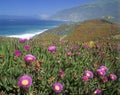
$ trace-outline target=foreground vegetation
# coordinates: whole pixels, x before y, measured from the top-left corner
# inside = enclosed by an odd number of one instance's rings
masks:
[[[104,41],[92,41],[84,43],[80,43],[69,45],[67,41],[53,41],[53,43],[52,44],[48,46],[41,46],[38,41],[30,39],[29,41],[22,39],[22,42],[18,39],[13,39],[9,40],[7,39],[3,39],[0,43],[0,95],[120,95],[120,47],[118,43],[114,42],[113,43]],[[51,45],[54,47],[54,49],[50,49]],[[103,70],[99,68],[101,68],[101,66],[104,66]],[[103,71],[99,71],[98,69],[102,70]]]

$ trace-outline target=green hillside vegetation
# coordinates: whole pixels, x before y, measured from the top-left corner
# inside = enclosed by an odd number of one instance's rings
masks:
[[[35,40],[31,42],[33,43],[34,45],[36,41],[37,43],[37,45],[46,46],[51,45],[55,39],[55,41],[58,41],[60,38],[60,36],[54,34],[48,33],[43,33],[43,34],[35,36],[33,39]]]
[[[79,23],[73,23],[75,22],[68,24],[66,24],[62,25],[55,28],[49,30],[42,34],[49,33],[55,35],[61,36],[68,35],[74,30]]]
[[[38,40],[39,42],[43,43],[43,42],[47,44],[47,43],[51,44],[48,42],[54,42],[55,40],[66,41],[73,43],[76,42],[81,42],[79,43],[83,42],[92,41],[101,40],[105,39],[103,40],[119,40],[117,36],[117,39],[115,39],[115,35],[116,36],[120,34],[120,25],[115,23],[113,23],[103,19],[92,19],[94,20],[90,20],[82,22],[76,22],[69,24],[62,25],[53,29],[47,31],[42,33],[42,34],[35,36],[34,40]]]
[[[51,44],[51,42],[53,42],[57,40],[59,40],[65,36],[69,35],[76,27],[78,24],[81,24],[79,23],[71,23],[69,24],[65,24],[52,29],[46,31],[42,33],[41,34],[34,37],[34,40],[38,41],[39,43],[43,45],[44,43],[44,45]]]
[[[70,41],[82,42],[87,41],[93,40],[104,39],[109,39],[116,35],[120,34],[120,26],[117,24],[112,23],[102,19],[97,19],[93,20],[86,21],[82,24],[77,26],[70,35],[68,35],[65,39],[69,40]]]

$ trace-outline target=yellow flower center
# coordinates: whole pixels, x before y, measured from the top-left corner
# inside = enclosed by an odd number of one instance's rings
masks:
[[[94,91],[94,94],[97,94],[97,91]]]
[[[27,85],[29,83],[28,80],[23,80],[22,83],[22,85]]]
[[[33,58],[32,57],[28,57],[28,60],[32,60]]]
[[[87,74],[85,75],[89,77],[91,75],[89,73],[85,73]]]
[[[104,72],[100,72],[101,76],[103,73]]]
[[[55,86],[55,89],[58,90],[61,88],[59,86]]]
[[[106,69],[102,68],[100,69],[104,71]]]
[[[114,79],[114,76],[111,76],[111,79]]]

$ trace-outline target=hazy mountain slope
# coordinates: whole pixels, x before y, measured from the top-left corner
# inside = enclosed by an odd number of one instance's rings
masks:
[[[82,42],[94,40],[109,39],[113,39],[115,35],[120,35],[120,25],[115,23],[113,23],[103,19],[92,19],[94,20],[90,20],[82,22],[78,22],[65,25],[60,26],[55,28],[42,33],[42,34],[39,35],[34,37],[34,39],[39,41],[40,42],[48,42],[46,43],[56,40],[68,40],[70,42]]]
[[[68,9],[62,10],[51,16],[49,19],[56,20],[65,20],[80,21],[87,20],[96,18],[100,18],[113,19],[114,21],[118,21],[118,18],[119,20],[120,21],[119,17],[120,19],[120,0],[102,0],[99,2],[91,3],[84,5],[76,7],[75,7]]]
[[[93,20],[85,21],[83,24],[79,25],[75,28],[73,32],[70,32],[72,33],[65,38],[65,39],[71,41],[81,42],[86,41],[97,40],[108,39],[112,39],[115,35],[119,35],[120,33],[120,25],[113,23],[110,22],[103,19],[95,19]]]
[[[68,24],[64,24],[52,29],[50,29],[42,33],[44,35],[49,33],[53,35],[64,36],[65,35],[69,35],[69,33],[70,33],[75,29],[78,24],[81,24],[79,23],[70,23]],[[40,33],[40,35],[41,35],[41,34]]]

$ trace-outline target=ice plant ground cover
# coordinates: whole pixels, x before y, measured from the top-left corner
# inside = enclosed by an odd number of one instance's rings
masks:
[[[18,41],[20,40],[7,41],[9,40],[5,40],[0,42],[0,95],[120,95],[120,50],[117,48],[120,48],[118,43],[111,44],[110,42],[96,43],[93,46],[85,45],[82,43],[74,44],[70,45],[66,43],[62,43],[61,41],[56,42],[51,45],[45,47],[38,45],[37,46],[38,42],[34,42],[34,40],[26,41],[27,40]],[[54,46],[55,50],[54,52],[49,52],[47,48],[51,46]],[[26,50],[26,45],[29,46],[29,50]],[[69,57],[68,52],[72,53]]]

